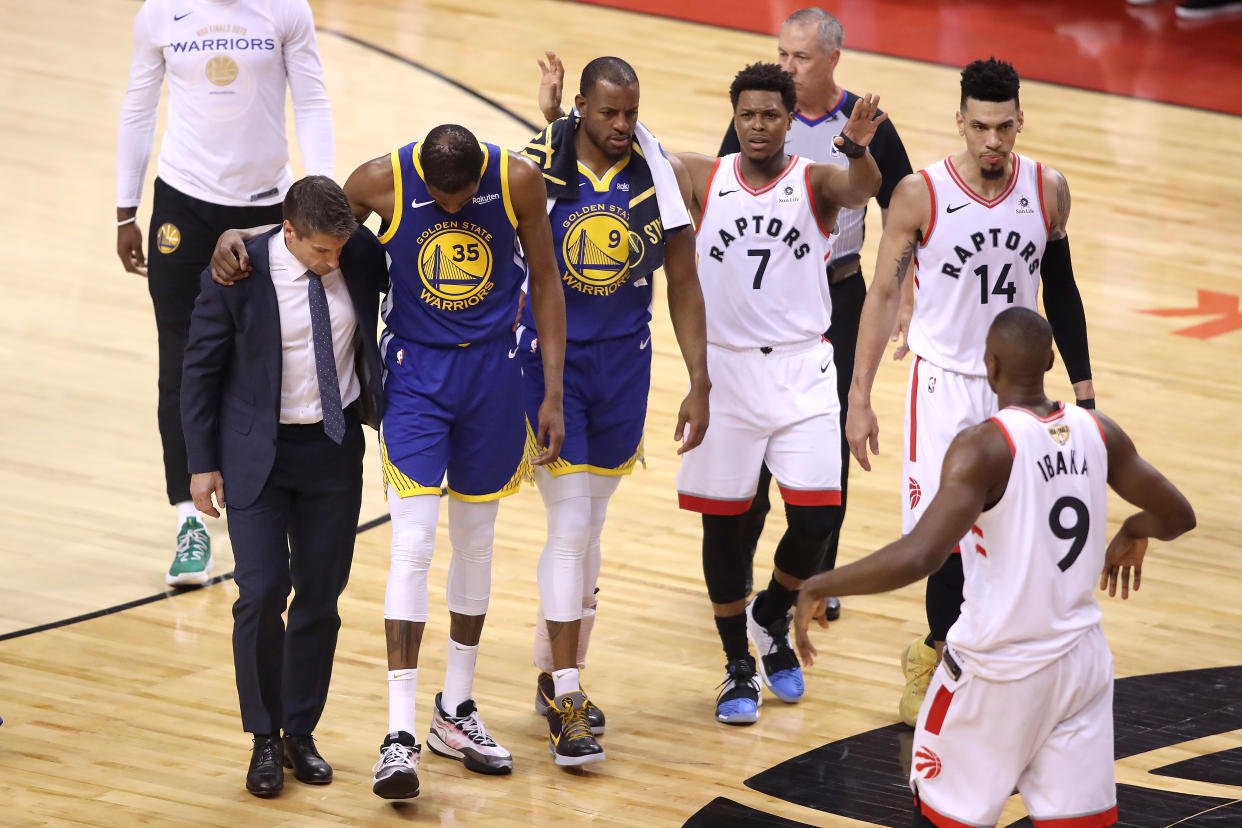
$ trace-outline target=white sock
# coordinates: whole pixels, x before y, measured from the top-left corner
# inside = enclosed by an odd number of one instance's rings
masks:
[[[188,518],[193,518],[203,523],[203,516],[197,509],[192,500],[187,500],[176,504],[178,519],[178,528],[180,528]]]
[[[456,715],[459,704],[472,698],[472,687],[479,645],[467,646],[449,639],[444,686],[441,696],[441,709],[450,716]]]
[[[416,737],[416,710],[417,668],[388,670],[389,722],[389,732],[404,731]]]
[[[557,670],[551,673],[554,681],[554,695],[558,697],[568,693],[576,692],[580,690],[579,678],[579,670],[576,668],[565,668],[567,669]]]

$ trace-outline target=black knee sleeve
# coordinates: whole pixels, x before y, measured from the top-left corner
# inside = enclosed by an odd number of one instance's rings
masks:
[[[702,518],[703,532],[702,553],[704,576],[711,602],[724,604],[743,599],[747,596],[747,573],[751,566],[750,551],[745,544],[744,528],[747,520],[747,515],[725,516],[703,514]]]
[[[772,476],[765,463],[761,467],[759,479],[755,497],[745,515],[746,521],[743,530],[744,542],[752,562],[756,551],[758,541],[762,533],[767,515],[770,510],[769,490]]]
[[[951,554],[943,566],[929,577],[927,581],[925,604],[928,623],[933,641],[945,641],[949,629],[958,618],[963,598],[964,578],[960,554]]]
[[[803,580],[817,573],[829,539],[839,529],[843,515],[843,509],[839,506],[795,506],[786,504],[787,529],[777,548],[774,562],[777,569],[795,578]]]

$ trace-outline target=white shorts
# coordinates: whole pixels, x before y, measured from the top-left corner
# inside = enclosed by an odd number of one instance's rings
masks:
[[[940,368],[916,355],[913,362],[905,409],[905,438],[902,445],[904,492],[902,499],[902,533],[909,533],[938,491],[944,457],[950,444],[960,431],[984,421],[997,412],[997,399],[986,378],[961,374]]]
[[[756,494],[761,464],[766,461],[787,504],[807,506],[840,505],[840,409],[831,344],[822,339],[796,345],[776,346],[767,355],[758,349],[736,351],[708,344],[707,359],[712,386],[709,399],[711,418],[704,442],[684,455],[676,480],[681,509],[716,515],[744,514]]]
[[[1036,828],[1044,824],[1080,828],[1103,828],[1117,821],[1114,767],[1113,692],[1113,659],[1100,626],[1088,631],[1068,653],[1024,679],[1003,682],[989,681],[971,673],[969,661],[960,661],[961,675],[954,680],[945,662],[937,669],[921,709],[913,741],[910,784],[923,815],[938,826],[995,826],[1016,786]]]

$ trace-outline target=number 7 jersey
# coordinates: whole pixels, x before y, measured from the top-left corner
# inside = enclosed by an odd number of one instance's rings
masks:
[[[1105,560],[1108,459],[1102,429],[1091,411],[1064,405],[1045,418],[1018,406],[1005,408],[989,420],[1003,431],[1014,459],[1003,497],[980,515],[970,534],[971,543],[961,545],[965,595],[960,617],[946,635],[950,651],[965,658],[972,673],[997,682],[1024,678],[1068,653],[1084,634],[1100,624],[1101,612],[1094,594]]]
[[[760,348],[819,339],[828,327],[832,313],[825,264],[831,253],[831,243],[819,220],[809,182],[810,160],[793,155],[781,175],[760,189],[750,188],[739,171],[740,154],[719,158],[709,179],[696,239],[699,278],[705,302],[708,343],[732,349]]]
[[[916,301],[908,336],[909,348],[917,355],[943,369],[966,375],[986,376],[983,358],[986,333],[993,319],[1011,306],[1037,310],[1040,266],[1049,232],[1042,197],[1042,165],[1014,153],[1012,175],[1007,187],[995,199],[985,200],[967,185],[947,158],[921,171],[931,197],[931,221],[916,255]]]

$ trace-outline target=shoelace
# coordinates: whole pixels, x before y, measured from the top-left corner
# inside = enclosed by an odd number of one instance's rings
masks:
[[[259,748],[260,752],[258,758],[258,762],[268,762],[279,763],[280,758],[277,754],[278,743],[274,741],[269,741]]]
[[[726,678],[716,687],[721,691],[718,695],[718,700],[731,690],[738,689],[742,686],[748,687],[757,694],[759,693],[759,684],[757,675],[748,669],[744,675],[739,675],[739,672],[730,672],[726,670]]]
[[[772,643],[768,654],[772,654],[785,650],[791,649],[788,639],[788,632],[791,619],[790,615],[787,614],[764,629],[772,639]]]
[[[379,760],[373,768],[373,772],[377,772],[386,765],[399,764],[412,765],[411,756],[415,751],[410,747],[396,742],[381,747]]]
[[[454,717],[446,716],[446,718],[460,729],[475,743],[485,747],[494,747],[498,746],[486,731],[483,721],[478,716],[476,712],[467,717]]]
[[[204,538],[207,532],[203,529],[190,529],[179,535],[176,556],[178,562],[185,562],[191,560],[198,562],[202,560],[206,554],[207,550]]]
[[[562,735],[571,741],[578,739],[591,737],[590,727],[585,714],[585,708],[575,708],[571,699],[565,699],[561,706],[556,708],[562,722]]]

